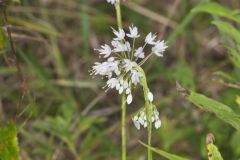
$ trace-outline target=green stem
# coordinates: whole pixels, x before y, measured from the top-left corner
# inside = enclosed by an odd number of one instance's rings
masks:
[[[121,11],[120,4],[120,0],[117,0],[116,3],[115,7],[116,11],[117,20],[118,28],[121,29],[122,29],[122,20]]]
[[[126,95],[124,92],[122,95],[122,109],[121,122],[121,126],[122,128],[121,127],[122,142],[122,160],[126,160]]]
[[[124,93],[122,93],[122,107],[121,124],[121,130],[122,146],[122,160],[126,160],[126,94]],[[122,29],[122,20],[120,4],[120,0],[117,0],[116,3],[115,7],[116,11],[117,21],[118,29]]]
[[[151,146],[151,141],[152,123],[151,116],[152,118],[151,114],[152,116],[152,110],[150,102],[148,98],[148,94],[149,90],[148,88],[146,78],[144,73],[144,77],[143,80],[144,78],[143,87],[144,93],[145,105],[146,109],[147,119],[148,127],[147,125],[148,133],[148,146]],[[152,153],[150,147],[148,147],[148,160],[152,160]]]
[[[132,51],[130,57],[131,61],[134,57],[134,53],[135,47],[135,39],[134,37],[132,47]]]
[[[151,116],[152,118],[152,109],[151,105],[152,105],[148,98],[148,96],[149,88],[148,88],[146,76],[144,71],[141,67],[137,66],[136,69],[144,75],[141,78],[141,84],[143,87],[145,103],[147,117],[147,121],[148,125],[147,124],[148,134],[148,146],[151,146],[151,142],[152,126],[152,120]],[[148,155],[147,153],[148,160],[152,160],[152,152],[150,148],[151,147],[148,147],[147,151]]]

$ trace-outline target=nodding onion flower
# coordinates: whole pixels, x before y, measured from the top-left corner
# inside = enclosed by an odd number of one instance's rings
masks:
[[[148,123],[147,122],[146,108],[145,107],[137,113],[132,119],[133,122],[135,126],[139,131],[141,127],[141,125],[145,128],[146,128]],[[161,127],[161,122],[159,118],[159,113],[154,105],[151,105],[152,112],[151,119],[154,124],[154,127],[157,129]]]
[[[99,52],[100,58],[105,60],[102,62],[95,62],[90,73],[91,76],[99,75],[107,79],[106,85],[103,88],[107,91],[110,89],[114,89],[118,91],[119,94],[125,93],[127,96],[127,104],[131,104],[133,99],[132,92],[132,88],[137,85],[141,83],[141,77],[144,76],[137,68],[141,67],[151,55],[155,54],[157,56],[162,57],[164,52],[167,47],[165,41],[156,40],[157,36],[155,34],[149,33],[145,38],[145,42],[142,46],[136,47],[135,45],[136,39],[140,37],[140,35],[138,32],[138,28],[133,25],[129,27],[129,32],[127,33],[122,29],[117,30],[113,29],[113,33],[115,36],[112,41],[110,46],[106,44],[102,45],[100,49],[95,49]],[[146,56],[144,49],[151,47],[151,53]],[[154,97],[150,91],[148,94],[149,101],[152,102]],[[114,1],[107,0],[111,3]]]

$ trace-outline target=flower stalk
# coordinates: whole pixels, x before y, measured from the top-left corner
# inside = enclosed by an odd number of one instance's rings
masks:
[[[122,147],[122,160],[126,160],[126,95],[124,92],[122,95],[122,104],[121,111],[122,109],[121,116],[121,131]],[[120,0],[117,0],[116,3],[115,7],[116,11],[117,23],[119,31],[121,28],[122,30],[122,20],[120,4]]]
[[[116,0],[115,9],[116,9],[117,23],[119,29],[122,29],[122,18],[120,4],[120,0]]]
[[[152,128],[152,102],[150,102],[149,97],[149,92],[150,92],[148,87],[147,82],[146,76],[144,70],[140,67],[137,66],[136,69],[140,72],[141,72],[143,76],[142,76],[140,80],[141,82],[142,88],[143,86],[144,96],[146,112],[147,123],[148,137],[148,146],[151,146],[151,142]],[[147,151],[147,155],[148,159],[147,157],[148,160],[152,160],[152,152],[150,148],[151,147],[148,147]]]
[[[121,130],[122,146],[122,160],[126,160],[126,94],[124,94],[126,93],[122,94],[122,106],[121,111],[122,109],[121,118]]]

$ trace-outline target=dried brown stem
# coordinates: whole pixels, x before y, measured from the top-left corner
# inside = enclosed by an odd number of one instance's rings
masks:
[[[20,87],[19,87],[21,95],[19,100],[17,104],[17,109],[15,119],[16,121],[19,112],[22,107],[23,102],[26,92],[26,86],[25,79],[24,79],[20,65],[17,59],[17,56],[13,41],[10,28],[8,27],[6,27],[6,30],[10,45],[10,47],[12,54],[12,60],[17,70],[18,75],[20,83]],[[7,12],[6,14],[6,9],[4,9],[3,14],[4,25],[7,26],[9,25],[8,21]]]

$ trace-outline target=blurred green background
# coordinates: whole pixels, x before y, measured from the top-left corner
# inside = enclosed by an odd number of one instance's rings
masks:
[[[121,151],[120,110],[120,98],[116,92],[112,91],[106,93],[101,89],[105,82],[99,77],[92,78],[89,74],[92,64],[98,60],[98,54],[94,49],[105,43],[110,43],[113,35],[110,27],[116,27],[115,11],[113,6],[109,4],[104,0],[21,0],[20,3],[11,4],[7,10],[10,27],[17,54],[17,60],[21,68],[24,82],[20,82],[18,72],[14,64],[14,59],[10,49],[8,39],[4,29],[3,16],[1,16],[0,49],[0,122],[6,122],[12,119],[16,119],[20,152],[20,157],[24,160],[115,160],[120,159]],[[233,22],[220,14],[196,13],[190,11],[202,4],[207,4],[211,0],[125,0],[122,5],[123,23],[126,30],[130,24],[138,25],[141,35],[145,35],[149,32],[157,33],[160,38],[168,41],[169,47],[163,59],[153,58],[144,66],[148,80],[149,87],[156,97],[154,103],[158,108],[162,122],[162,128],[153,131],[153,146],[169,152],[184,156],[194,160],[207,159],[207,153],[205,139],[208,133],[213,133],[216,139],[216,144],[225,160],[237,160],[240,156],[240,132],[218,118],[213,114],[203,111],[187,101],[177,92],[174,82],[178,81],[184,86],[228,105],[238,113],[240,113],[240,103],[236,95],[240,96],[239,88],[229,88],[227,83],[214,74],[218,72],[232,74],[239,83],[240,73],[229,56],[228,45],[234,46],[235,42],[218,30],[217,26],[210,23],[214,20],[223,20],[232,24],[239,30],[240,25],[237,21]],[[144,103],[140,88],[135,88],[133,105],[127,106],[127,154],[129,160],[144,160],[146,155],[145,149],[137,140],[146,141],[147,133],[145,129],[138,131],[131,122],[131,117]],[[214,0],[210,2],[216,2],[239,15],[240,0]],[[154,155],[156,160],[164,159],[158,155]],[[18,105],[22,95],[24,95],[22,104]]]

